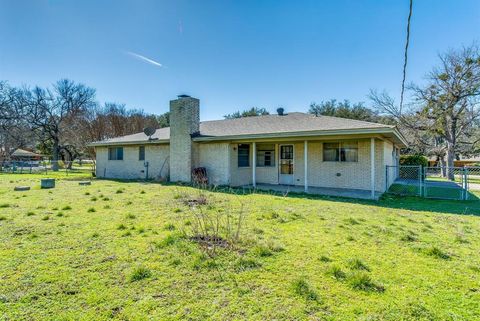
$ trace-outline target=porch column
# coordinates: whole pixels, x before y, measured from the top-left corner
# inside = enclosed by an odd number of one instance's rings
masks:
[[[252,146],[253,151],[252,160],[253,164],[252,165],[252,182],[254,189],[256,186],[256,142],[253,142]]]
[[[304,142],[304,186],[305,192],[308,192],[308,142],[306,139]]]
[[[371,198],[374,199],[375,199],[375,138],[371,138],[370,154],[371,162]]]

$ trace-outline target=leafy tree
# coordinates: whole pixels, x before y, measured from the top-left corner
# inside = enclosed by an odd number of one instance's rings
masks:
[[[269,112],[264,108],[252,107],[252,108],[242,111],[237,111],[231,114],[224,115],[225,120],[226,119],[232,119],[246,117],[258,116],[265,115],[269,115]]]
[[[333,99],[327,101],[323,101],[318,104],[314,102],[310,105],[309,113],[313,114],[317,116],[328,116],[344,118],[353,119],[372,122],[377,122],[389,124],[394,124],[394,120],[390,117],[381,116],[378,112],[366,107],[363,102],[351,104],[347,99],[342,102]]]
[[[159,128],[169,127],[170,125],[170,112],[164,112],[166,113],[157,116],[157,120]]]

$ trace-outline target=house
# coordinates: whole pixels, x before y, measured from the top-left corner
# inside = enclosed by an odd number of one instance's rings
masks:
[[[151,178],[163,179],[175,182],[191,182],[193,168],[203,167],[207,170],[209,183],[217,185],[245,186],[357,197],[376,198],[386,189],[386,165],[398,164],[399,149],[406,146],[405,140],[395,127],[386,125],[362,121],[294,112],[285,114],[280,108],[278,114],[243,118],[200,122],[200,103],[198,99],[181,94],[178,99],[170,101],[170,128],[160,128],[150,137],[142,133],[125,136],[92,143],[96,150],[96,176],[102,178],[130,179]]]

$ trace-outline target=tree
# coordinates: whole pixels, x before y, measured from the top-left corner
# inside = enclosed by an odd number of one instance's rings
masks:
[[[397,119],[410,134],[410,138],[427,148],[436,150],[436,154],[447,160],[441,161],[448,167],[453,167],[455,158],[462,152],[466,153],[475,151],[480,140],[478,133],[478,124],[480,116],[479,100],[480,92],[480,52],[476,44],[456,51],[450,51],[440,56],[440,66],[433,69],[427,76],[427,83],[422,86],[410,86],[414,100],[407,109],[402,111],[386,93],[379,94],[375,92],[370,93],[374,103],[379,109]],[[447,175],[449,179],[454,179],[454,171],[448,171]]]
[[[252,107],[252,108],[247,110],[241,111],[237,111],[231,114],[224,115],[225,120],[226,119],[232,119],[246,117],[258,116],[265,115],[269,115],[269,113],[265,108]]]
[[[61,151],[69,151],[68,146],[71,145],[68,141],[67,133],[73,129],[69,126],[86,113],[95,106],[95,90],[82,84],[77,84],[69,80],[64,79],[57,82],[52,89],[43,89],[37,86],[32,90],[24,89],[23,94],[23,99],[24,113],[27,120],[38,137],[40,142],[47,146],[51,143],[52,163],[52,170],[56,171],[59,168],[58,163]],[[74,131],[70,137],[75,137],[75,135],[82,135],[82,133]]]
[[[347,99],[342,102],[338,102],[336,99],[332,99],[328,101],[323,101],[318,104],[314,102],[310,104],[309,113],[313,114],[317,116],[328,116],[344,118],[353,119],[372,122],[378,122],[388,124],[393,124],[394,120],[390,117],[381,116],[378,112],[371,109],[365,106],[363,102],[351,104]]]
[[[163,128],[171,126],[170,125],[170,112],[164,112],[166,113],[157,116],[157,120],[159,128]]]

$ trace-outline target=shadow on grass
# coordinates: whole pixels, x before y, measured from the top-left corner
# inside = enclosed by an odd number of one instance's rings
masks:
[[[480,202],[477,195],[470,193],[470,200],[465,201],[455,200],[430,199],[411,196],[403,196],[388,194],[384,194],[378,201],[340,197],[328,196],[295,192],[290,192],[286,193],[272,190],[263,190],[245,187],[241,188],[224,186],[208,187],[207,191],[236,195],[248,195],[252,194],[278,196],[289,198],[316,200],[326,200],[336,202],[374,206],[386,208],[407,210],[450,214],[471,215],[480,216]],[[108,181],[113,181],[121,183],[142,182],[146,184],[168,186],[189,187],[197,189],[206,189],[192,184],[182,184],[167,182],[161,182],[155,181],[108,179]]]

